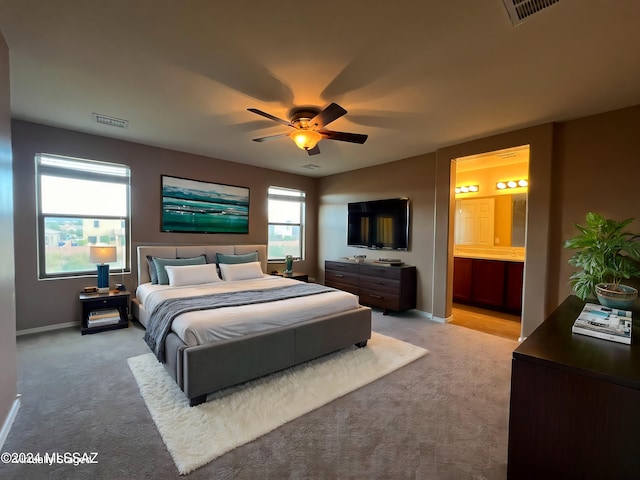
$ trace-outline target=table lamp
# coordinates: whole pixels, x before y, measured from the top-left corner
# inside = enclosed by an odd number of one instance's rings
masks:
[[[90,261],[97,264],[97,285],[99,293],[109,293],[109,267],[108,263],[112,262],[116,262],[117,258],[116,246],[90,246]]]

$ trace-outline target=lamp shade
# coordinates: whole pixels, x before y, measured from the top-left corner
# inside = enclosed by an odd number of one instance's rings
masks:
[[[318,142],[322,139],[322,135],[316,131],[310,130],[296,130],[289,135],[294,141],[298,147],[305,150],[309,150],[314,148]]]
[[[94,263],[101,264],[116,262],[117,258],[116,246],[90,246],[90,261]]]

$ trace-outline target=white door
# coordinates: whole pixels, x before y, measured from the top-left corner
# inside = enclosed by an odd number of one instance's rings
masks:
[[[494,198],[481,198],[479,199],[466,199],[456,200],[455,243],[462,245],[494,246]]]

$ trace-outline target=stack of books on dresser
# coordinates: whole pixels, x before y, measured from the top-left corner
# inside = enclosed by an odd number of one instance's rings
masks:
[[[630,311],[611,308],[596,304],[586,303],[581,313],[574,323],[572,329],[573,333],[590,336],[603,339],[626,344],[631,344],[632,328],[632,312]]]
[[[119,310],[117,309],[103,309],[101,310],[95,310],[90,312],[87,321],[88,327],[95,327],[115,324],[121,321]]]
[[[399,259],[383,258],[379,258],[378,260],[374,260],[373,263],[382,264],[392,266],[400,266],[404,263]]]

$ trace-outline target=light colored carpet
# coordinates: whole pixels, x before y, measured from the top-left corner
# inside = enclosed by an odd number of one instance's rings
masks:
[[[195,407],[189,407],[187,398],[151,353],[130,358],[128,362],[147,407],[180,474],[187,474],[229,451],[253,440],[300,416],[313,410],[392,372],[427,354],[428,350],[373,332],[367,348],[350,348],[260,379],[210,395],[207,402]]]

